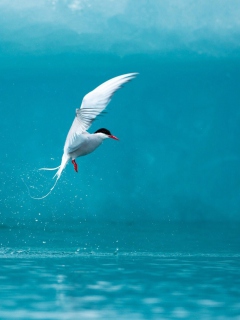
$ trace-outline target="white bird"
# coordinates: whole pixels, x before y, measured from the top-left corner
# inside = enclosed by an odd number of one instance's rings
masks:
[[[42,168],[38,170],[57,170],[56,175],[55,173],[56,180],[53,186],[45,196],[39,198],[31,197],[35,199],[42,199],[48,196],[54,188],[69,160],[72,161],[75,171],[78,172],[78,167],[75,158],[86,155],[92,152],[102,144],[103,140],[110,138],[117,140],[120,140],[111,133],[108,129],[102,128],[92,134],[87,132],[87,131],[96,117],[107,107],[113,95],[123,84],[128,82],[132,79],[135,78],[138,73],[130,73],[128,74],[120,75],[105,82],[84,96],[82,103],[79,109],[76,109],[76,115],[68,134],[65,142],[61,165],[55,168]]]

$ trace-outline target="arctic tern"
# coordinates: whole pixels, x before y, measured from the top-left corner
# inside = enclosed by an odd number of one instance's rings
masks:
[[[46,198],[52,191],[55,187],[64,169],[69,161],[71,160],[75,171],[78,172],[78,166],[76,162],[76,158],[86,155],[94,151],[98,147],[100,146],[105,139],[110,138],[115,140],[119,140],[116,136],[112,135],[108,129],[102,128],[91,134],[87,131],[96,117],[106,108],[115,92],[122,87],[122,85],[128,82],[137,76],[138,73],[129,73],[115,77],[105,82],[84,96],[82,103],[79,109],[76,109],[76,114],[74,120],[66,138],[61,162],[60,166],[53,168],[42,168],[38,170],[57,170],[57,171],[53,178],[56,178],[54,185],[46,195],[38,198],[30,196],[33,198],[38,200]]]

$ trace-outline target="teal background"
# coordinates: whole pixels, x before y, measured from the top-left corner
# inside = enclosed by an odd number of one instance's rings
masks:
[[[0,315],[0,319],[105,319],[135,320],[152,319],[232,319],[239,320],[240,271],[240,148],[239,144],[240,126],[240,22],[240,2],[225,0],[158,0],[37,0],[0,0]],[[55,167],[60,164],[65,138],[84,95],[108,79],[128,72],[139,72],[138,76],[115,94],[105,114],[93,123],[90,132],[106,126],[121,141],[108,140],[91,155],[77,159],[79,172],[75,173],[71,164],[67,166],[54,191],[44,200],[34,200],[29,197],[27,185],[33,197],[42,197],[53,185],[53,172],[37,171],[42,167]]]
[[[1,219],[34,219],[40,212],[44,220],[54,215],[60,219],[74,219],[125,220],[232,221],[239,220],[240,198],[239,142],[240,93],[239,23],[238,14],[240,7],[238,1],[202,1],[198,2],[192,1],[122,1],[118,3],[109,0],[101,1],[63,1],[13,2],[0,1],[0,63],[1,157],[0,170],[1,192],[0,209]],[[45,173],[36,171],[42,167],[54,167],[60,164],[64,142],[71,123],[84,95],[103,82],[115,76],[130,72],[139,72],[139,76],[116,93],[107,109],[107,114],[99,118],[90,129],[91,133],[99,128],[106,127],[119,138],[121,142],[107,141],[95,152],[87,157],[78,159],[79,173],[75,173],[71,165],[67,167],[54,192],[47,198],[41,201],[31,200],[23,181],[30,187],[32,196],[39,197],[47,193],[53,183],[52,172]]]

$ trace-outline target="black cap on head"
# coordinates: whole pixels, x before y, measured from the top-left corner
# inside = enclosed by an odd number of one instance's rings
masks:
[[[95,132],[95,133],[99,133],[99,132],[103,133],[107,135],[111,135],[111,133],[108,129],[102,128],[101,128],[96,131]]]

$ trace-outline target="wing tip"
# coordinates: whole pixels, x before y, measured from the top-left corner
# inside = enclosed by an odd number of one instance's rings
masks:
[[[123,80],[125,81],[123,83],[129,82],[130,81],[136,77],[136,76],[140,74],[138,72],[134,72],[132,73],[124,74],[118,77]],[[118,78],[117,76],[116,78]]]
[[[137,72],[132,72],[134,73],[130,73],[123,75],[123,76],[131,78],[131,79],[136,77],[136,76],[140,74]]]

